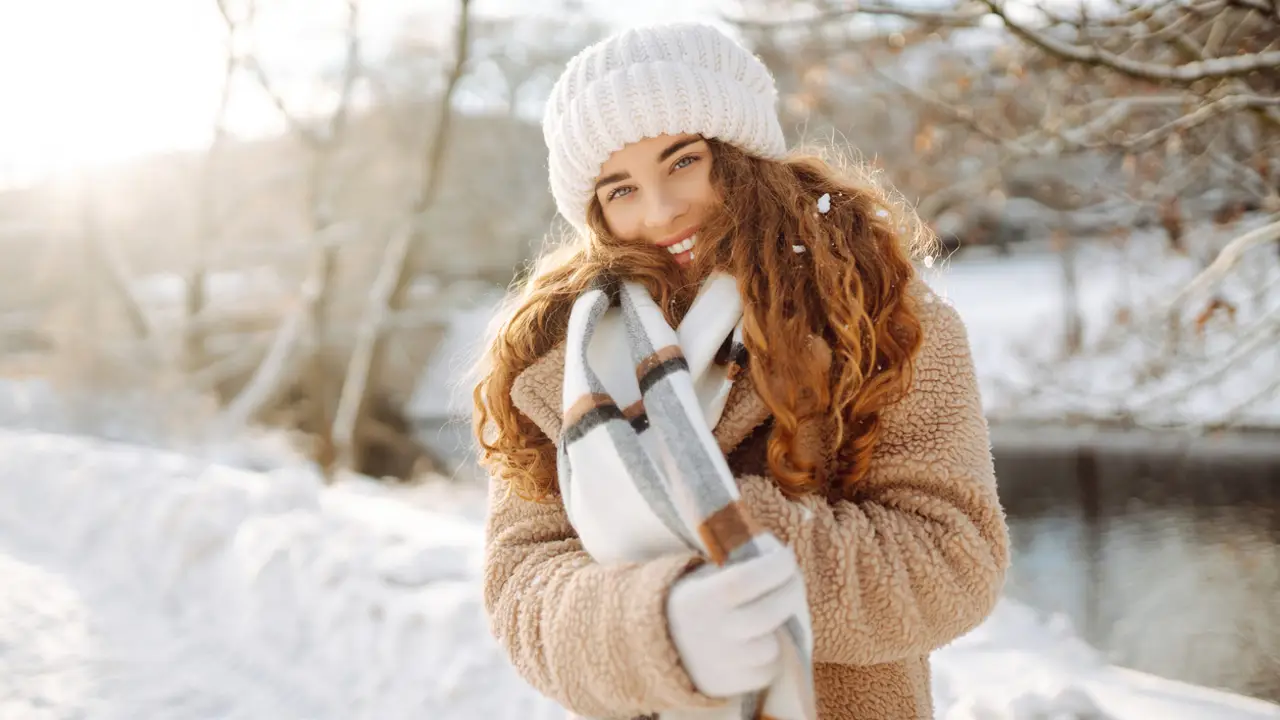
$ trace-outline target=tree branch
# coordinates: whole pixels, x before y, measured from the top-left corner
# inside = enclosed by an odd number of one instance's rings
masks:
[[[232,18],[226,0],[217,0],[217,5],[226,25],[226,34],[223,63],[223,82],[214,116],[211,141],[205,152],[200,172],[195,244],[187,274],[185,292],[185,323],[183,349],[183,362],[188,371],[204,365],[204,337],[194,325],[195,319],[201,314],[207,301],[206,288],[209,253],[223,224],[217,199],[219,162],[228,134],[228,122],[234,80],[241,62],[236,51],[237,38],[242,25]],[[252,4],[247,15],[252,16]]]
[[[1133,60],[1093,45],[1083,46],[1064,41],[1038,31],[1010,18],[999,0],[983,0],[992,13],[1000,17],[1011,31],[1028,42],[1060,58],[1080,63],[1103,66],[1132,77],[1150,81],[1172,81],[1190,83],[1199,80],[1235,77],[1254,72],[1280,69],[1280,50],[1213,58],[1176,65],[1170,65]]]
[[[355,84],[361,74],[361,46],[359,30],[359,20],[360,16],[358,0],[346,0],[347,12],[346,49],[344,61],[344,69],[338,104],[329,121],[325,141],[331,141],[342,134],[345,129]]]
[[[1204,124],[1217,117],[1234,112],[1249,109],[1280,107],[1280,97],[1268,97],[1256,95],[1228,95],[1200,107],[1194,111],[1164,125],[1149,131],[1120,145],[1127,150],[1138,152],[1149,149],[1174,133],[1181,133]]]
[[[995,143],[1007,149],[1016,156],[1025,156],[1034,154],[1033,150],[1023,145],[1016,139],[1007,138],[978,119],[970,108],[956,106],[930,93],[914,88],[881,69],[877,64],[869,62],[868,66],[873,73],[906,93],[918,101],[947,115],[957,122]]]
[[[896,16],[926,24],[954,27],[974,27],[988,13],[980,10],[970,11],[952,11],[909,8],[888,4],[854,2],[850,7],[826,10],[804,17],[792,17],[776,20],[759,20],[722,14],[722,19],[726,22],[745,28],[764,29],[803,25],[816,25],[861,15]]]
[[[248,383],[236,396],[220,416],[219,423],[224,431],[234,430],[244,426],[281,392],[283,385],[281,379],[294,376],[298,358],[296,350],[304,336],[308,323],[308,299],[304,299],[288,315],[278,329],[263,360],[256,368]]]
[[[1280,240],[1280,219],[1249,232],[1233,240],[1222,249],[1212,263],[1201,272],[1176,295],[1171,304],[1175,311],[1186,298],[1203,291],[1220,281],[1237,264],[1244,254],[1255,247]]]
[[[302,138],[311,153],[307,187],[312,250],[310,266],[302,285],[300,302],[284,319],[278,328],[265,357],[247,384],[228,405],[219,421],[223,429],[231,429],[248,423],[268,404],[281,394],[289,381],[295,378],[305,357],[298,349],[308,335],[312,335],[312,362],[316,360],[323,344],[324,308],[334,264],[332,246],[323,237],[333,223],[329,193],[323,186],[328,165],[341,131],[345,130],[353,86],[360,67],[358,34],[358,5],[356,0],[348,0],[346,58],[339,104],[325,122],[326,134],[318,134],[290,113],[258,63],[251,57],[244,59],[245,64],[285,117],[289,127]],[[219,0],[219,8],[230,23],[225,0]]]
[[[261,63],[253,53],[247,53],[239,61],[240,65],[251,74],[284,120],[288,128],[308,145],[314,148],[319,147],[333,137],[332,131],[339,129],[334,125],[345,122],[345,107],[349,98],[350,88],[349,82],[354,80],[350,74],[352,53],[358,50],[358,41],[351,39],[348,45],[348,60],[346,80],[343,85],[343,94],[339,112],[330,118],[330,132],[323,136],[308,126],[294,113],[290,110],[282,95],[276,88]],[[246,20],[240,21],[232,17],[227,0],[215,0],[219,11],[229,32],[234,32],[239,25],[251,23],[254,13],[254,2],[250,0]],[[356,6],[354,0],[348,0],[348,9],[354,14]]]
[[[440,173],[453,115],[452,98],[464,72],[470,44],[470,0],[460,0],[454,60],[440,103],[434,136],[426,153],[422,177],[409,221],[388,243],[378,274],[370,290],[369,300],[346,373],[332,427],[332,436],[338,465],[354,469],[356,460],[356,427],[365,405],[372,375],[380,363],[383,352],[387,318],[401,303],[410,278],[408,264],[414,246],[420,243],[427,212],[434,203],[440,186]]]

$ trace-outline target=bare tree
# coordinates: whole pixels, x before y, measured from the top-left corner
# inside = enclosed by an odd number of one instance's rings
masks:
[[[856,70],[870,69],[884,79],[875,55],[894,57],[913,45],[930,40],[954,38],[992,17],[1025,43],[1020,49],[1004,50],[982,71],[1014,78],[1002,93],[979,81],[974,68],[949,76],[944,95],[891,79],[907,95],[965,129],[995,144],[1006,157],[1056,157],[1073,152],[1100,151],[1129,155],[1155,150],[1165,153],[1208,156],[1201,169],[1235,164],[1243,188],[1257,201],[1276,202],[1276,135],[1280,128],[1280,51],[1272,49],[1280,40],[1280,21],[1273,12],[1260,12],[1265,3],[1189,0],[1152,4],[1081,4],[1077,14],[1068,17],[1050,9],[1048,3],[962,2],[949,9],[918,10],[904,3],[820,3],[821,11],[797,18],[766,0],[756,4],[752,18],[732,18],[756,39],[804,29],[811,35],[836,34],[856,39],[862,62]],[[1035,93],[1036,85],[1057,78],[1061,80],[1034,105],[1018,101]],[[868,26],[869,19],[890,18],[899,22]],[[1039,22],[1026,19],[1033,10],[1040,16]],[[837,59],[829,51],[819,61]]]
[[[244,62],[238,50],[244,43],[241,37],[253,24],[254,2],[245,3],[243,17],[238,17],[226,0],[216,0],[225,26],[224,55],[222,84],[212,126],[212,136],[203,159],[199,181],[194,247],[189,260],[185,285],[184,363],[188,373],[198,372],[208,363],[203,350],[204,335],[198,321],[205,307],[208,257],[209,251],[219,234],[220,205],[218,187],[219,163],[228,138],[228,117],[231,106],[233,83]]]
[[[220,421],[225,428],[245,425],[305,371],[315,388],[314,401],[318,403],[319,427],[324,427],[319,460],[326,469],[332,460],[331,442],[327,436],[331,415],[328,409],[326,389],[319,386],[323,378],[322,359],[328,290],[334,274],[335,243],[329,235],[335,224],[332,202],[333,164],[346,127],[354,89],[361,72],[359,25],[359,5],[357,0],[347,0],[346,49],[338,98],[334,108],[318,123],[311,123],[290,108],[262,65],[252,54],[246,54],[242,62],[285,120],[291,132],[307,148],[309,163],[306,173],[306,199],[310,253],[306,275],[301,287],[299,301],[277,330],[264,359],[243,389],[227,406]],[[218,5],[229,27],[235,25],[223,0]]]
[[[959,213],[961,237],[1002,236],[1008,201],[1026,198],[1046,207],[1044,234],[1053,236],[1062,261],[1065,354],[1102,351],[1084,346],[1079,300],[1081,234],[1123,236],[1142,226],[1164,227],[1170,253],[1197,257],[1206,269],[1188,286],[1154,303],[1117,314],[1127,326],[1103,333],[1106,343],[1140,335],[1145,350],[1165,354],[1147,359],[1144,381],[1167,386],[1175,376],[1212,378],[1194,370],[1209,346],[1201,336],[1210,323],[1229,330],[1236,309],[1222,283],[1252,283],[1254,301],[1274,289],[1261,271],[1245,278],[1239,258],[1275,241],[1280,205],[1280,18],[1273,3],[1250,0],[1175,0],[1164,3],[1104,2],[1069,6],[1045,2],[965,1],[924,9],[905,2],[817,2],[804,12],[776,0],[750,0],[734,22],[777,71],[790,126],[819,123],[869,151],[899,190],[918,198],[921,217],[942,229]],[[1277,318],[1260,317],[1256,324],[1241,326],[1227,353],[1235,368],[1267,348],[1255,339],[1275,335]],[[1220,236],[1249,211],[1270,219],[1234,241]],[[1046,365],[1042,387],[1055,387],[1054,368]],[[1196,339],[1195,348],[1176,342],[1183,335]]]
[[[377,385],[376,377],[385,349],[385,330],[389,316],[403,308],[406,293],[412,279],[409,260],[415,247],[421,244],[427,229],[427,215],[434,205],[441,184],[440,171],[451,125],[453,93],[464,72],[469,44],[470,0],[460,0],[454,47],[454,61],[446,82],[433,135],[427,145],[417,191],[406,223],[396,231],[384,252],[383,261],[369,293],[368,302],[344,380],[332,431],[337,463],[342,467],[355,468],[360,454],[357,444],[357,425],[368,400],[369,388]]]

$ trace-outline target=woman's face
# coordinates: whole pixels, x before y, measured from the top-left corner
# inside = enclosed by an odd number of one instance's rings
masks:
[[[681,265],[691,262],[697,232],[704,219],[708,218],[718,199],[711,182],[712,154],[708,143],[700,135],[659,135],[632,143],[613,153],[603,166],[596,183],[595,193],[610,232],[620,240],[651,243],[667,249]]]

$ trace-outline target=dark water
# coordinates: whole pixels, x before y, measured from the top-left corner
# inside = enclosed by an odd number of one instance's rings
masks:
[[[1015,556],[1007,593],[1040,608],[1062,613],[1087,641],[1106,652],[1114,664],[1280,702],[1280,436],[1230,436],[1198,439],[1151,433],[1018,432],[1000,429],[993,432],[1001,494],[1009,515]]]

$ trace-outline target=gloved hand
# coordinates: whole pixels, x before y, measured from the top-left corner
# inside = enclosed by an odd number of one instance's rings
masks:
[[[666,606],[669,631],[685,668],[696,687],[702,694],[714,697],[730,697],[759,690],[767,686],[778,674],[781,649],[778,630],[791,614],[796,602],[804,598],[803,578],[792,551],[774,538],[774,547],[759,557],[731,566],[705,565],[678,580],[671,588]]]

